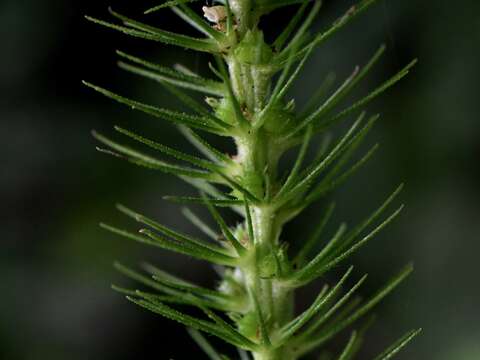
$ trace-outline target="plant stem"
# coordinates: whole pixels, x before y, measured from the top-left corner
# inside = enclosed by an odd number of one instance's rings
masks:
[[[293,318],[293,293],[281,283],[274,275],[279,271],[276,256],[279,252],[280,243],[279,239],[283,223],[279,218],[274,206],[267,200],[263,200],[262,204],[251,206],[252,222],[255,240],[252,250],[252,261],[240,269],[245,274],[245,287],[250,290],[258,301],[260,309],[267,326],[268,336],[271,340],[280,328]],[[238,153],[237,161],[241,163],[244,176],[260,179],[263,186],[257,188],[255,180],[249,190],[254,193],[258,193],[262,196],[265,191],[264,187],[266,183],[275,181],[275,169],[277,165],[278,157],[269,156],[268,147],[272,140],[259,132],[253,132],[237,143]],[[293,356],[287,349],[280,347],[265,346],[258,351],[252,353],[254,360],[292,360]],[[262,272],[268,267],[275,267],[274,274],[270,277]],[[247,89],[236,89],[239,93]],[[260,324],[257,324],[257,329],[260,329]]]

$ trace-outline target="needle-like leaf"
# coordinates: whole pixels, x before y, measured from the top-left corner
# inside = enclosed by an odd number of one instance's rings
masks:
[[[223,234],[228,241],[236,251],[240,255],[244,254],[246,249],[231,231],[219,213],[210,201],[208,197],[203,194],[202,196],[205,200],[208,210],[219,226]]]
[[[210,53],[219,51],[218,45],[210,39],[200,39],[170,32],[152,27],[124,17],[124,22],[129,26],[122,26],[88,16],[86,16],[86,19],[94,23],[123,33],[135,37],[144,39],[182,47],[189,49],[206,52],[210,52]]]
[[[362,120],[361,116],[350,128],[346,134],[339,140],[337,144],[323,160],[316,166],[303,176],[301,176],[301,180],[291,187],[291,189],[283,194],[278,199],[279,203],[284,203],[292,198],[297,194],[307,189],[314,180],[319,176],[321,172],[325,170],[328,165],[338,157],[343,149],[345,144],[349,141],[352,136]]]
[[[403,188],[403,184],[400,184],[388,198],[384,202],[380,207],[376,209],[373,213],[351,230],[349,234],[345,238],[342,242],[341,246],[337,248],[330,254],[330,258],[337,255],[351,244],[357,236],[375,221],[384,213],[387,208],[399,194]]]
[[[385,297],[390,293],[413,271],[413,265],[409,265],[393,278],[368,301],[351,315],[336,325],[319,334],[319,336],[313,338],[304,344],[298,354],[300,356],[324,344],[325,343],[338,333],[365,315],[368,311],[376,305]]]
[[[212,176],[207,172],[171,164],[157,159],[132,149],[129,147],[122,145],[110,140],[104,136],[97,133],[98,132],[92,132],[93,136],[99,141],[125,157],[132,162],[143,166],[179,176],[185,176],[195,178],[209,179]]]
[[[322,131],[329,127],[338,122],[352,113],[360,109],[391,87],[407,75],[412,67],[417,63],[417,60],[415,59],[407,65],[407,66],[394,76],[385,82],[367,96],[353,104],[353,105],[342,111],[333,117],[320,122],[315,127],[315,131]]]
[[[143,229],[140,231],[140,235],[136,234],[105,224],[101,224],[101,227],[116,234],[141,243],[180,253],[189,256],[221,265],[232,265],[236,263],[236,259],[235,258],[213,250],[211,249],[190,243],[170,241],[155,234],[149,230]]]
[[[307,126],[312,124],[332,107],[336,100],[349,86],[353,81],[356,76],[357,76],[359,69],[357,66],[352,73],[336,91],[313,113],[304,119],[289,136],[291,137],[297,134],[301,131]]]
[[[206,308],[202,309],[218,326],[220,328],[228,334],[234,338],[235,338],[247,345],[253,348],[254,348],[258,345],[257,344],[248,339],[241,334],[228,323],[219,316],[215,314],[216,313]]]
[[[158,301],[154,302],[143,300],[139,300],[128,296],[127,299],[138,305],[158,314],[181,323],[185,325],[218,337],[229,343],[242,348],[250,350],[255,348],[255,344],[249,341],[248,342],[241,336],[236,337],[231,334],[226,332],[223,328],[214,323],[196,318],[178,311]]]
[[[194,225],[204,233],[210,237],[211,239],[216,240],[218,241],[219,237],[219,234],[214,231],[190,209],[188,207],[184,207],[182,210],[183,215]]]
[[[302,123],[298,127],[297,131],[299,131],[309,124],[315,123],[316,122],[328,113],[349,94],[354,87],[368,74],[371,69],[377,62],[385,50],[385,46],[383,44],[376,52],[367,64],[362,68],[356,67],[352,74],[350,76],[325,102],[325,103],[310,115],[304,119]],[[306,54],[310,52],[309,50]]]
[[[337,360],[347,360],[352,352],[353,351],[355,342],[357,338],[357,332],[355,331],[353,331],[350,337],[348,342],[340,355]]]
[[[295,57],[301,57],[308,50],[310,46],[316,47],[323,43],[331,37],[351,21],[367,9],[376,2],[379,0],[363,0],[357,5],[352,6],[347,12],[343,15],[327,30],[318,34],[313,40],[295,55]],[[284,58],[287,54],[283,54]]]
[[[208,249],[212,251],[217,252],[228,255],[225,249],[216,245],[211,244],[188,235],[183,234],[177,231],[172,230],[166,226],[159,223],[124,206],[119,204],[117,205],[117,209],[126,215],[134,219],[138,222],[145,225],[149,226],[153,229],[165,235],[174,239],[180,243],[185,243],[197,247],[202,247]]]
[[[254,230],[250,208],[250,206],[248,201],[245,197],[244,201],[245,205],[245,215],[247,231],[249,239],[249,245],[255,244],[257,243],[255,239]]]
[[[288,58],[291,53],[291,49],[297,49],[303,38],[308,29],[318,14],[319,10],[320,10],[322,5],[322,1],[316,0],[314,4],[308,15],[305,20],[297,31],[294,36],[290,41],[288,45],[283,49],[279,56],[279,60],[280,59]]]
[[[310,192],[305,201],[310,204],[311,203],[318,200],[324,196],[328,193],[332,191],[342,184],[347,180],[372,157],[378,149],[380,145],[375,144],[368,152],[349,169],[335,179],[322,180],[322,182],[318,184],[316,188]]]
[[[181,125],[185,125],[205,131],[215,133],[222,133],[224,129],[220,128],[216,124],[212,124],[210,119],[205,117],[200,117],[172,111],[141,103],[116,94],[110,91],[86,82],[82,82],[87,86],[104,95],[123,104],[128,106],[133,109],[139,110],[150,115]]]
[[[166,1],[161,4],[151,8],[147,9],[144,13],[144,14],[148,14],[170,7],[177,6],[181,4],[185,4],[195,2],[200,0],[172,0],[170,1]]]
[[[205,205],[207,204],[207,200],[203,198],[199,197],[179,196],[163,196],[163,199],[174,202],[182,204],[200,204]],[[240,206],[244,203],[242,200],[232,199],[223,199],[209,198],[208,203],[218,207],[225,207]]]
[[[300,149],[293,167],[288,176],[282,187],[276,195],[280,197],[286,191],[290,189],[291,185],[296,179],[302,165],[304,159],[306,155],[311,138],[312,134],[312,130],[310,126],[306,131],[303,139],[302,144]]]
[[[309,114],[314,112],[316,108],[320,106],[321,101],[327,94],[327,93],[333,85],[335,81],[336,77],[335,73],[331,72],[325,78],[318,88],[311,96],[308,101],[303,108],[299,116],[300,119],[306,118]]]
[[[206,160],[201,159],[191,155],[187,154],[164,145],[145,138],[137,134],[130,131],[117,126],[115,126],[115,130],[137,141],[163,153],[201,168],[217,172],[221,169],[218,165]]]
[[[259,330],[262,343],[262,345],[267,346],[271,346],[271,341],[268,334],[268,331],[265,317],[262,310],[258,299],[256,296],[255,292],[250,289],[249,290],[249,295],[254,307],[256,315],[258,319],[259,325]]]
[[[211,360],[223,360],[223,359],[220,355],[200,332],[194,329],[191,328],[187,329],[187,330],[189,334],[192,338],[197,344],[204,352],[209,358]]]
[[[335,203],[331,203],[326,209],[312,234],[306,241],[302,247],[293,259],[293,263],[299,266],[303,266],[307,257],[312,250],[319,241],[321,235],[322,235],[325,228],[333,213],[335,207]]]
[[[403,208],[403,205],[392,214],[392,215],[379,225],[367,235],[348,249],[337,256],[333,258],[329,258],[325,261],[321,261],[325,258],[325,253],[322,253],[311,261],[311,262],[295,275],[295,280],[302,284],[312,281],[322,275],[327,271],[331,269],[339,263],[347,258],[363,246],[385,227],[397,217]]]
[[[179,126],[179,129],[182,134],[196,149],[206,157],[212,161],[218,163],[222,162],[231,166],[235,164],[233,160],[227,155],[221,152],[215,148],[197,134],[191,129],[186,126]]]
[[[281,338],[280,343],[284,343],[288,341],[291,337],[314,317],[319,311],[323,309],[329,302],[338,292],[343,284],[347,279],[353,270],[353,267],[350,267],[347,271],[334,287],[327,294],[323,296],[323,290],[319,295],[311,306],[305,311],[296,318],[289,323],[281,330],[282,334]]]
[[[174,85],[188,89],[193,90],[212,95],[219,96],[223,96],[225,91],[222,83],[214,80],[203,78],[197,75],[192,75],[159,65],[128,54],[121,51],[117,51],[117,54],[121,57],[131,62],[143,66],[144,68],[154,71],[149,73],[144,73],[152,77],[157,78]]]
[[[302,18],[308,5],[309,5],[308,1],[304,1],[295,14],[291,19],[288,24],[280,34],[275,40],[272,45],[274,49],[278,52],[281,50],[288,39],[291,35],[294,29]]]
[[[393,344],[386,350],[376,357],[375,356],[374,360],[387,360],[391,358],[395,355],[414,338],[423,330],[421,329],[416,329],[418,330],[413,330],[409,332],[402,337]]]
[[[357,281],[351,289],[338,300],[335,303],[329,310],[322,315],[315,319],[312,323],[297,339],[305,339],[311,335],[319,328],[328,321],[333,314],[346,303],[355,292],[363,283],[366,279],[368,275],[364,275],[361,279]]]
[[[115,268],[124,275],[142,284],[169,296],[180,298],[184,301],[179,303],[196,306],[201,306],[213,308],[221,310],[230,311],[236,310],[234,302],[229,298],[222,294],[212,292],[206,296],[202,289],[195,286],[186,284],[184,281],[163,272],[163,277],[168,279],[168,282],[155,281],[138,272],[118,263],[115,263]],[[118,291],[127,295],[138,296],[148,299],[149,298],[163,299],[169,302],[173,301],[162,295],[148,293],[138,290],[128,290],[117,286],[113,286],[114,290]],[[180,284],[180,286],[175,285]]]

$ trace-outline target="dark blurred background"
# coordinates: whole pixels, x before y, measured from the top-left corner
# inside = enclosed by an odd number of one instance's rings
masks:
[[[124,125],[170,144],[190,149],[170,125],[127,109],[80,86],[83,78],[127,95],[165,106],[181,106],[159,86],[122,72],[116,66],[115,49],[121,49],[167,65],[179,62],[206,75],[206,58],[180,49],[131,39],[84,21],[84,13],[108,19],[107,6],[138,16],[153,1],[101,0],[68,1],[0,0],[0,128],[3,157],[0,180],[1,219],[0,284],[0,358],[8,360],[47,359],[137,359],[147,357],[159,359],[204,359],[180,325],[143,311],[110,290],[110,283],[132,284],[112,269],[114,259],[133,265],[145,260],[203,284],[214,284],[215,274],[206,264],[134,244],[101,231],[97,225],[100,220],[133,226],[113,209],[115,202],[122,202],[173,225],[194,233],[181,215],[179,207],[161,200],[164,194],[192,193],[176,178],[142,169],[97,153],[89,130],[96,129],[111,134],[113,124]],[[416,273],[377,309],[380,319],[371,331],[361,358],[366,360],[411,327],[424,327],[424,333],[398,359],[480,360],[480,294],[478,260],[480,248],[480,139],[478,86],[480,78],[480,2],[471,0],[449,1],[416,1],[384,0],[378,4],[315,53],[293,94],[302,103],[331,69],[341,82],[357,64],[363,64],[383,41],[389,51],[355,95],[360,97],[415,57],[421,61],[411,74],[391,91],[368,106],[370,112],[380,112],[383,117],[367,140],[370,144],[380,141],[382,151],[335,195],[339,207],[336,218],[352,224],[367,216],[400,181],[408,184],[400,200],[408,205],[402,217],[353,259],[358,275],[365,271],[371,275],[361,294],[370,294],[409,260],[416,264]],[[317,221],[321,205],[286,227],[285,240],[297,239]],[[351,6],[353,2],[329,0],[315,28],[323,29]],[[167,29],[192,32],[167,10],[149,18],[151,22]],[[292,8],[275,13],[267,22],[270,28],[280,28],[291,15]],[[307,291],[298,302],[303,303],[313,295]]]

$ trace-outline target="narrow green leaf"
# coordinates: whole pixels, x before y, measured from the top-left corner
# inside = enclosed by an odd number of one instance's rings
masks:
[[[413,330],[409,332],[402,337],[393,344],[386,350],[382,353],[376,357],[375,356],[374,360],[387,360],[391,358],[395,355],[423,330],[421,329],[416,329],[418,330]]]
[[[306,61],[309,57],[312,51],[308,51],[298,64],[294,71],[287,80],[286,77],[289,71],[289,66],[287,66],[281,75],[269,99],[267,104],[258,116],[259,120],[256,121],[254,125],[255,128],[260,128],[265,121],[266,117],[273,106],[279,102],[287,93],[294,81],[297,77],[302,69]]]
[[[194,27],[213,39],[218,40],[222,39],[224,35],[210,27],[201,17],[194,12],[185,4],[179,4],[178,7],[172,7],[172,10],[181,18]],[[113,11],[110,7],[109,11],[113,16],[123,21],[125,25],[156,35],[171,35],[171,34],[179,36],[185,40],[186,39],[192,41],[203,41],[203,39],[194,38],[174,33],[167,32],[161,29],[139,22]]]
[[[357,338],[357,332],[355,331],[353,331],[350,337],[348,342],[340,355],[337,360],[347,360],[349,357],[354,347],[355,342]]]
[[[298,266],[303,266],[308,255],[312,250],[318,242],[326,226],[332,215],[335,208],[335,203],[331,203],[326,209],[323,215],[322,214],[321,220],[316,228],[312,234],[307,240],[303,246],[299,251],[292,262]]]
[[[199,0],[173,0],[169,1],[166,1],[163,3],[154,7],[150,8],[143,13],[145,14],[149,14],[157,11],[163,9],[170,7],[177,6],[181,4],[185,4],[198,1]]]
[[[184,243],[195,247],[199,247],[207,249],[211,251],[220,253],[224,255],[228,255],[228,252],[222,247],[220,247],[181,233],[171,229],[166,226],[159,223],[126,207],[122,205],[118,204],[117,209],[126,215],[134,219],[138,222],[142,224],[146,225],[159,232],[179,242],[180,243]]]
[[[368,329],[372,326],[376,319],[376,315],[371,315],[367,320],[363,321],[363,323],[360,328],[357,332],[357,335],[356,340],[353,345],[347,356],[346,355],[345,360],[352,360],[354,359],[361,348],[364,341],[365,335]]]
[[[335,92],[313,113],[304,119],[288,137],[291,137],[297,134],[301,131],[307,126],[313,124],[325,113],[331,108],[336,101],[337,97],[339,97],[354,79],[357,75],[360,67],[356,67],[353,72]]]
[[[325,343],[338,333],[350,325],[363,316],[393,290],[413,271],[413,265],[409,265],[400,272],[400,273],[393,278],[381,289],[367,302],[360,308],[347,318],[335,326],[330,328],[319,336],[304,344],[298,355],[302,355],[309,352]]]
[[[384,201],[380,207],[376,209],[373,213],[360,223],[354,228],[351,231],[342,242],[342,246],[338,247],[330,256],[331,257],[335,256],[346,248],[354,241],[356,237],[383,214],[387,208],[399,194],[402,190],[404,185],[400,184],[388,198]]]
[[[296,179],[306,155],[311,138],[312,134],[312,128],[308,127],[306,131],[303,139],[302,144],[300,149],[293,167],[289,175],[279,191],[277,196],[281,197],[285,192],[289,190],[292,184]]]
[[[237,346],[251,350],[251,347],[245,342],[233,337],[216,324],[187,315],[176,310],[160,302],[153,303],[145,300],[138,300],[127,296],[127,299],[136,304],[158,314],[187,326],[207,333],[215,336],[235,346]]]
[[[212,239],[218,241],[219,235],[218,233],[217,233],[213,230],[203,221],[190,209],[186,207],[185,206],[182,210],[183,215],[194,225],[204,233]]]
[[[171,9],[182,19],[194,28],[211,38],[217,41],[222,41],[226,36],[221,32],[216,30],[200,16],[195,12],[190,9],[188,5],[181,3],[176,6],[172,6]]]
[[[288,24],[280,34],[275,40],[272,45],[275,51],[279,52],[283,47],[285,43],[291,35],[294,29],[303,16],[304,13],[308,5],[308,1],[304,1],[295,14],[291,19]]]
[[[93,132],[94,138],[123,155],[129,160],[135,164],[162,171],[166,173],[182,176],[207,179],[212,176],[207,172],[171,164],[157,159],[112,141],[100,134]]]
[[[366,65],[361,69],[357,66],[351,76],[344,82],[340,88],[325,101],[325,103],[309,116],[305,118],[303,122],[298,128],[301,129],[308,124],[314,123],[316,122],[328,113],[347,96],[356,85],[368,74],[371,69],[377,62],[385,50],[385,46],[383,44],[375,53]]]
[[[399,81],[407,75],[412,67],[416,64],[417,60],[416,58],[397,74],[385,82],[367,96],[353,104],[353,105],[342,111],[333,117],[321,122],[315,126],[315,131],[322,131],[327,128],[338,122],[347,116],[363,107]]]
[[[298,275],[300,283],[307,283],[322,275],[329,270],[351,255],[364,245],[386,226],[397,217],[403,208],[403,205],[398,209],[389,217],[366,236],[349,248],[349,249],[332,259],[327,259],[328,263],[322,262],[322,257],[314,258]]]
[[[221,120],[213,114],[210,111],[205,105],[201,103],[191,96],[186,93],[185,91],[160,80],[159,83],[177,99],[187,107],[200,115],[204,116],[221,127],[231,128],[231,125]]]
[[[217,251],[212,250],[207,247],[202,246],[184,242],[182,243],[177,243],[166,239],[147,229],[142,229],[138,232],[147,236],[153,240],[152,245],[158,243],[159,247],[163,247],[167,250],[170,245],[171,250],[188,255],[222,265],[229,265],[236,264],[236,258]]]
[[[357,5],[352,6],[347,12],[336,21],[333,24],[329,29],[323,32],[318,34],[313,40],[300,51],[295,55],[300,58],[308,49],[311,46],[316,47],[318,46],[327,40],[346,25],[352,20],[362,13],[372,5],[379,0],[363,0]]]
[[[190,143],[206,157],[212,161],[216,163],[222,163],[222,162],[231,166],[236,163],[227,155],[221,152],[212,146],[192,130],[185,126],[179,126],[180,131]]]
[[[204,352],[209,358],[211,360],[223,360],[221,356],[219,354],[212,346],[202,334],[198,331],[194,329],[188,328],[187,330],[189,334],[195,342]]]
[[[153,289],[170,295],[176,296],[183,295],[183,292],[180,292],[174,289],[169,288],[140,273],[129,268],[117,262],[114,264],[114,268],[125,276]],[[136,291],[134,290],[129,292],[136,296]]]
[[[153,63],[131,55],[121,51],[116,51],[119,56],[136,64],[141,65],[146,68],[154,71],[154,73],[145,73],[146,77],[151,77],[155,79],[160,79],[171,84],[191,90],[198,91],[202,93],[206,93],[211,95],[220,96],[224,96],[224,85],[220,82],[195,75],[188,74],[159,65]]]
[[[169,121],[176,124],[185,125],[205,131],[213,133],[222,133],[223,129],[218,127],[210,123],[208,118],[195,116],[168,110],[145,104],[123,97],[103,88],[94,85],[87,82],[82,82],[87,86],[108,97],[132,108],[133,109],[139,110],[150,115]]]
[[[244,254],[246,249],[230,230],[224,220],[206,195],[202,194],[202,197],[205,199],[208,210],[219,226],[223,234],[228,241],[236,251],[240,255]]]
[[[336,171],[344,165],[342,163],[345,159],[345,155],[348,159],[348,154],[350,151],[354,151],[358,144],[365,136],[370,130],[378,119],[380,116],[372,116],[364,126],[354,135],[350,137],[338,151],[334,156],[326,165],[326,167],[335,160],[340,157],[340,159],[337,163],[324,178],[328,179],[328,178],[332,173],[332,171],[334,175]],[[312,163],[313,164],[303,171],[300,177],[302,179],[309,174],[318,166],[324,162],[328,157],[328,154],[326,158],[320,157]],[[358,121],[362,121],[365,114],[363,113],[359,116]],[[304,208],[310,204],[310,203],[303,201],[302,203]],[[326,168],[324,167],[321,172]],[[322,184],[323,180],[319,183]],[[336,149],[334,148],[332,152]],[[311,191],[315,191],[315,189]]]
[[[311,0],[258,0],[256,1],[258,8],[259,6],[259,10],[263,11],[267,11],[269,12],[273,10],[278,8],[301,3],[308,2],[313,1]]]
[[[271,346],[271,341],[268,334],[268,331],[265,318],[259,302],[255,292],[250,288],[248,292],[256,314],[258,319],[259,325],[259,331],[261,339],[262,345],[265,346]]]
[[[293,274],[293,279],[297,286],[303,285],[310,280],[301,280],[304,278],[311,279],[309,278],[313,273],[316,266],[312,266],[321,262],[329,252],[341,239],[346,230],[346,224],[342,223],[334,235],[327,243],[320,252],[316,255],[314,259],[312,260],[300,270],[297,273]]]
[[[186,285],[182,282],[173,281],[168,277],[158,274],[153,275],[153,279],[161,284],[168,287],[196,295],[204,297],[210,298],[218,302],[230,302],[231,297],[227,295],[211,289],[205,288],[195,285]]]
[[[361,67],[358,73],[348,85],[342,92],[342,93],[338,95],[335,101],[331,104],[331,108],[332,108],[345,98],[358,83],[365,78],[365,77],[370,71],[378,61],[385,52],[386,47],[383,43],[377,50],[365,66]]]
[[[337,294],[343,284],[347,279],[350,275],[353,270],[352,265],[332,289],[324,296],[319,296],[322,295],[322,291],[314,302],[308,309],[298,316],[288,324],[281,330],[282,336],[280,342],[285,343],[299,330],[312,319],[313,319],[318,312],[323,309],[324,306],[328,304],[331,299]]]
[[[313,48],[312,48],[308,51],[307,51],[298,64],[296,68],[289,78],[283,85],[282,87],[278,89],[278,91],[273,93],[272,95],[272,99],[270,100],[272,103],[276,102],[285,97],[288,91],[304,66],[306,61],[307,61],[311,54],[313,50]]]
[[[226,28],[225,28],[227,35],[228,38],[231,38],[233,36],[234,39],[236,39],[236,29],[234,25],[235,21],[233,18],[232,10],[230,7],[230,1],[224,1],[223,4],[224,4],[227,15],[226,24]]]
[[[375,144],[367,153],[348,170],[338,177],[334,179],[329,182],[322,181],[308,196],[306,200],[307,203],[311,203],[318,200],[322,197],[336,188],[347,180],[363,166],[375,153],[378,149],[380,145]]]
[[[191,282],[183,279],[169,273],[147,262],[143,262],[141,265],[144,270],[151,275],[158,275],[168,279],[172,281],[186,285],[195,285]]]
[[[196,189],[200,191],[202,191],[213,197],[216,197],[221,198],[224,194],[209,182],[207,181],[213,181],[209,179],[208,180],[196,178],[190,178],[181,176],[180,178],[187,183]]]
[[[335,81],[336,75],[333,73],[329,73],[325,78],[318,88],[309,99],[300,113],[299,118],[305,118],[317,108],[319,107],[320,102],[326,95],[326,94],[331,87]]]
[[[199,197],[179,196],[164,196],[163,199],[181,204],[199,204],[206,205],[207,201],[203,198]],[[208,202],[213,205],[219,207],[231,207],[236,205],[240,206],[243,204],[243,200],[231,199],[222,199],[210,198]]]
[[[323,170],[340,155],[342,150],[344,146],[350,139],[359,125],[362,120],[361,116],[350,128],[346,134],[339,140],[337,144],[323,160],[306,174],[301,176],[301,180],[298,182],[288,191],[281,197],[278,200],[281,204],[284,203],[292,198],[297,194],[305,190],[320,174]]]
[[[309,13],[307,17],[288,44],[282,51],[279,56],[279,59],[285,59],[289,57],[292,49],[297,49],[307,31],[316,17],[322,5],[322,1],[316,0],[314,4]]]
[[[156,300],[199,307],[207,307],[225,311],[232,311],[236,310],[235,306],[230,302],[228,298],[211,295],[207,297],[205,295],[198,292],[196,294],[190,289],[185,289],[173,286],[153,280],[133,270],[118,263],[115,263],[115,268],[124,275],[139,282],[140,283],[167,295],[167,296],[143,292],[144,291],[126,289],[115,286],[111,287],[115,290],[124,294],[147,299],[155,298]],[[178,283],[183,284],[183,281],[177,280]],[[177,279],[171,275],[170,278]]]
[[[117,126],[115,126],[115,130],[137,141],[163,153],[173,157],[204,169],[210,170],[215,172],[220,171],[220,166],[209,161],[187,154],[151,140],[145,138],[137,134],[130,131]]]
[[[257,347],[257,344],[245,337],[241,334],[229,324],[225,321],[219,316],[217,315],[212,311],[206,308],[202,310],[219,326],[219,327],[232,337],[241,341],[247,345],[251,348],[253,348]]]
[[[219,310],[230,311],[229,308],[222,307],[212,302],[202,300],[195,298],[189,294],[181,294],[177,293],[176,295],[159,295],[152,293],[136,290],[127,289],[113,285],[112,286],[113,290],[124,295],[146,299],[155,299],[162,302],[173,304],[183,305],[197,307],[201,306],[214,308]]]
[[[351,315],[354,310],[358,308],[362,301],[361,297],[357,295],[356,297],[355,297],[350,301],[345,304],[342,309],[339,310],[334,318],[327,323],[326,327],[333,327],[335,326],[346,318],[350,315]]]
[[[229,177],[223,173],[224,168],[224,164],[217,164],[196,157],[191,155],[186,154],[163,145],[144,138],[126,130],[122,129],[118,127],[115,127],[116,130],[128,136],[153,148],[176,158],[190,163],[197,166],[211,171],[217,175],[220,179],[224,180],[232,187],[238,190],[244,192],[248,192],[243,187],[234,181]],[[202,176],[213,181],[214,179],[209,172],[208,175]]]
[[[245,197],[244,201],[245,205],[245,222],[247,227],[247,231],[249,239],[249,243],[252,244],[257,244],[257,242],[255,238],[253,225],[251,213],[249,203],[247,199]]]
[[[88,16],[86,16],[86,19],[94,23],[123,33],[135,37],[144,39],[182,47],[189,49],[211,53],[219,51],[218,45],[210,39],[199,39],[158,29],[126,18],[124,22],[131,27],[122,26],[111,23]],[[140,28],[143,30],[138,30]]]
[[[106,224],[101,224],[101,227],[116,234],[144,244],[150,245],[164,249],[176,252],[203,260],[222,265],[233,265],[236,263],[236,259],[219,252],[213,251],[207,248],[190,244],[176,242],[167,240],[154,234],[150,230],[142,229],[140,232],[141,235],[134,234],[127,231],[116,228]]]
[[[231,187],[231,188],[240,192],[243,196],[248,198],[250,200],[249,201],[257,203],[261,201],[243,186],[235,180],[231,178],[231,177],[227,175],[222,173],[218,173],[225,181],[225,183]]]
[[[346,303],[355,292],[363,283],[366,279],[368,275],[364,275],[360,280],[356,282],[352,288],[337,301],[335,303],[328,311],[317,319],[315,319],[311,325],[299,337],[299,339],[304,339],[311,335],[329,319],[342,305]]]

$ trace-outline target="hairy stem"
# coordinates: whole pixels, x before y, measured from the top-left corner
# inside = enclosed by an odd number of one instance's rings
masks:
[[[293,295],[276,277],[279,265],[276,256],[279,252],[280,243],[279,239],[283,223],[279,218],[273,205],[268,198],[268,185],[276,182],[276,171],[278,160],[278,151],[272,151],[275,146],[275,138],[270,136],[263,131],[250,131],[242,137],[237,138],[237,160],[242,167],[243,177],[249,179],[249,191],[263,199],[261,204],[257,204],[251,207],[252,222],[255,241],[251,250],[252,254],[251,261],[239,269],[245,274],[245,287],[251,291],[253,297],[257,299],[261,314],[266,326],[267,336],[270,340],[274,340],[275,335],[282,326],[293,318]],[[262,73],[257,66],[243,64],[231,55],[227,60],[230,77],[234,93],[242,107],[247,120],[251,121],[251,115],[260,110],[264,105],[271,83],[271,78]],[[265,344],[257,351],[251,353],[255,360],[274,360],[293,359],[293,355],[285,348],[277,347],[273,344]],[[261,48],[262,44],[254,44],[254,48]],[[260,329],[262,324],[258,323],[255,328]],[[267,273],[270,268],[273,274]]]

